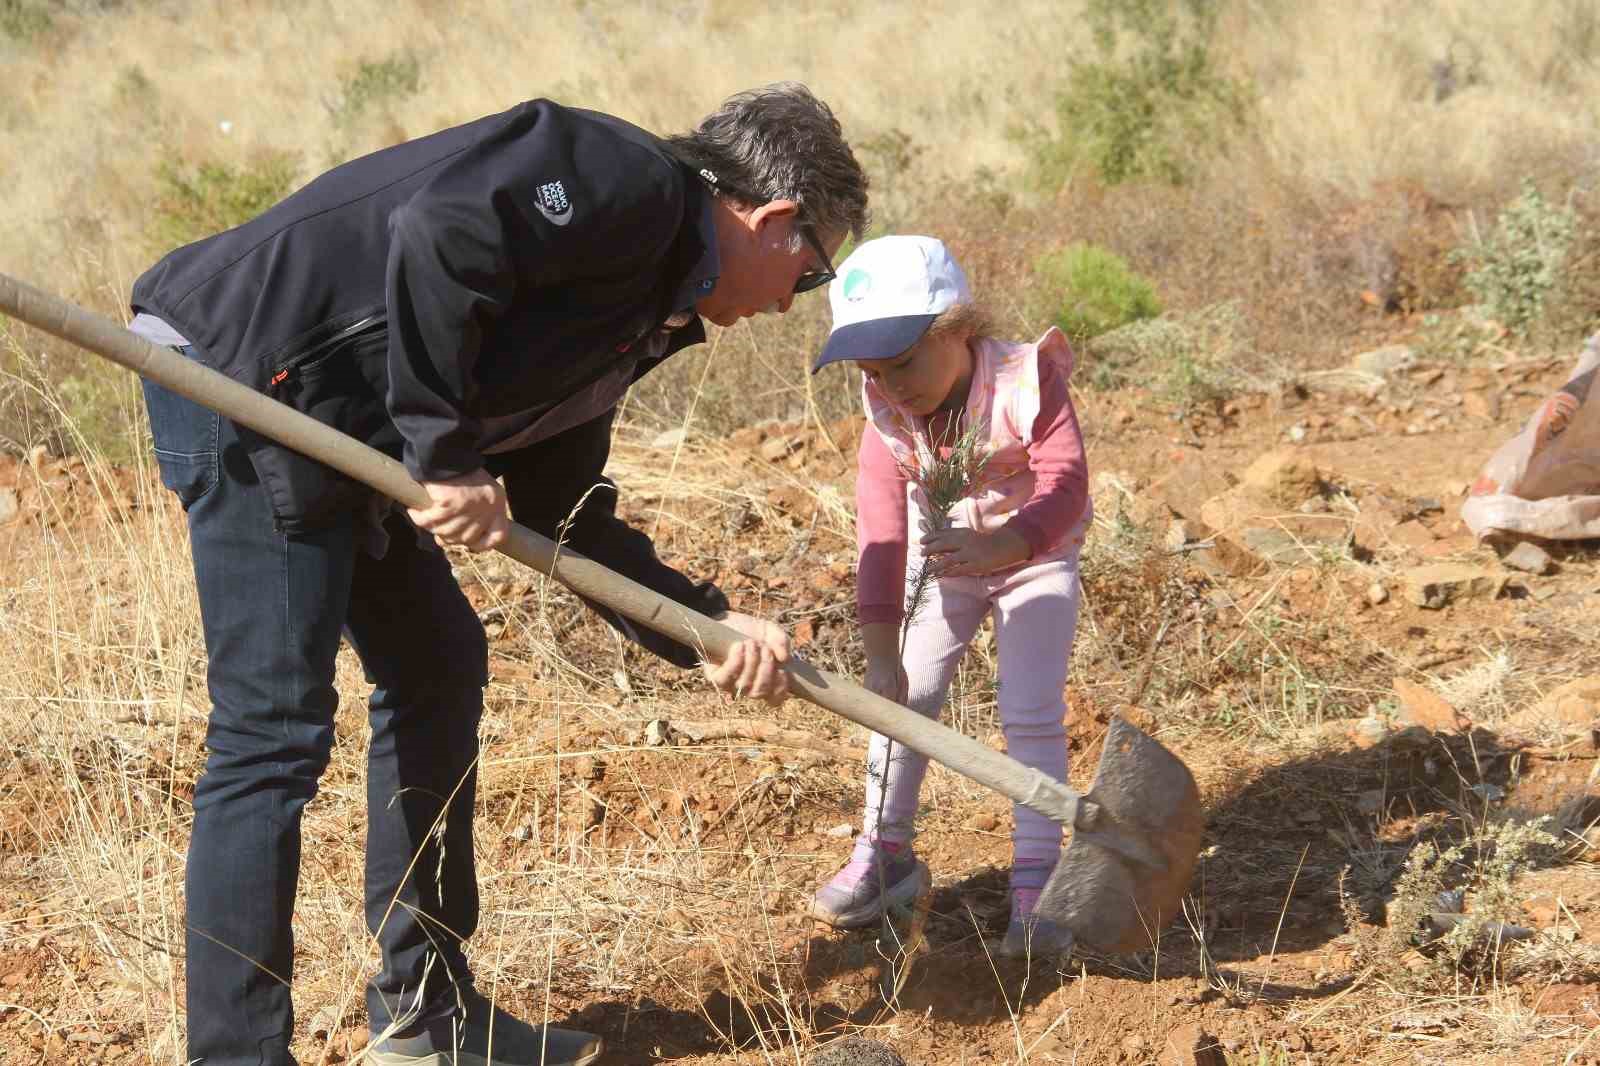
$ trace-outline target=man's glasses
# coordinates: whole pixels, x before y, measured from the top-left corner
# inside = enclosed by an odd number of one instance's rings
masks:
[[[812,227],[808,224],[801,224],[799,228],[802,237],[823,266],[823,270],[809,270],[801,274],[796,280],[792,291],[796,295],[810,291],[827,284],[836,278],[836,273],[827,254],[821,245]]]
[[[802,237],[824,269],[807,271],[798,276],[792,291],[796,295],[810,291],[827,284],[836,278],[836,273],[830,260],[811,225],[802,223],[799,227]],[[714,194],[729,194],[747,204],[759,204],[766,201],[734,188],[721,181],[718,175],[708,169],[701,169],[698,174],[711,188]]]

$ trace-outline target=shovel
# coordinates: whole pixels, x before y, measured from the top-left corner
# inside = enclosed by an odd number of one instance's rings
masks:
[[[1111,954],[1147,949],[1177,912],[1198,855],[1203,825],[1196,783],[1185,765],[1161,745],[1121,717],[1113,718],[1091,789],[1082,794],[968,737],[793,656],[786,666],[793,693],[893,740],[1073,830],[1071,841],[1040,897],[1036,915],[1071,930],[1077,942]],[[213,370],[129,332],[117,324],[0,273],[0,311],[101,356],[364,483],[409,508],[427,508],[431,499],[400,463],[358,441]],[[501,551],[638,623],[720,659],[743,638],[738,632],[567,550],[515,523]]]

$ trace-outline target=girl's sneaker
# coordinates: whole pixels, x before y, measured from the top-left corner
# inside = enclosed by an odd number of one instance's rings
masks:
[[[890,907],[908,905],[932,883],[928,867],[916,858],[909,844],[878,842],[873,844],[870,858],[853,858],[827,883],[816,892],[808,909],[809,915],[836,928],[855,928],[873,923]]]
[[[1011,875],[1012,891],[1011,911],[1007,929],[999,949],[1000,956],[1011,958],[1066,956],[1071,954],[1075,939],[1071,931],[1051,920],[1036,916],[1034,912],[1043,889],[1055,867],[1054,863],[1023,860],[1018,862]]]

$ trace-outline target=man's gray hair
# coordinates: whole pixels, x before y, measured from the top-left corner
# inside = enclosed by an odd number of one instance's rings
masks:
[[[798,205],[799,221],[826,235],[849,233],[861,239],[870,219],[867,204],[868,179],[842,135],[841,127],[829,107],[798,82],[780,82],[734,94],[690,132],[667,138],[672,151],[687,164],[714,177],[706,178],[722,192],[752,207],[778,199],[792,200]]]

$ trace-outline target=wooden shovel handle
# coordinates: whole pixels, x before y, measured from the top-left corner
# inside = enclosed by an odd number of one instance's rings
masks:
[[[0,312],[83,348],[368,485],[411,509],[429,507],[430,497],[400,463],[357,440],[170,349],[155,345],[110,320],[0,273]],[[892,739],[1064,825],[1073,826],[1078,813],[1080,794],[1038,771],[871,691],[793,656],[787,666],[792,691],[811,702]],[[513,523],[508,541],[498,550],[553,578],[574,591],[639,623],[721,660],[742,634],[557,545],[526,527]]]

